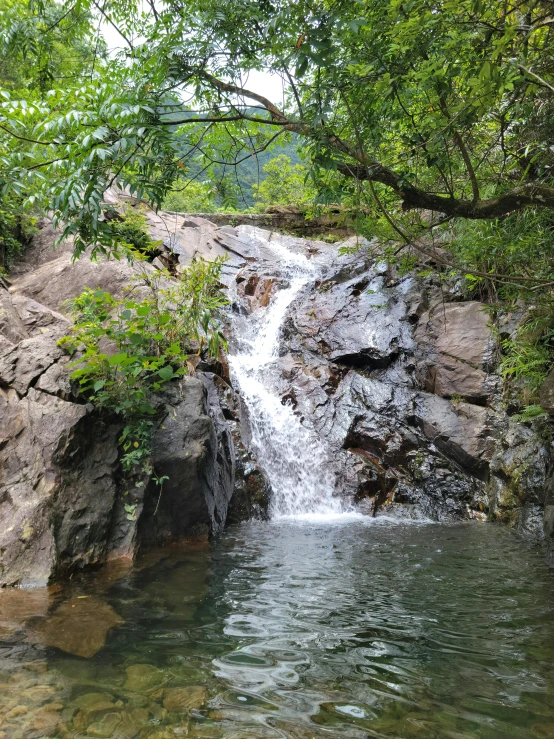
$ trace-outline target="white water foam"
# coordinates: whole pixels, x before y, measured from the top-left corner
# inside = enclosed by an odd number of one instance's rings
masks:
[[[272,368],[278,356],[281,330],[289,308],[302,289],[317,279],[319,274],[317,266],[303,255],[291,251],[278,241],[268,241],[263,245],[274,252],[281,276],[288,280],[288,286],[280,290],[266,309],[259,309],[235,324],[239,351],[229,357],[231,372],[247,408],[252,437],[252,447],[258,461],[267,475],[272,491],[270,513],[272,518],[288,517],[315,520],[330,520],[342,515],[352,516],[352,512],[334,494],[334,480],[330,477],[327,451],[315,433],[303,425],[290,405],[284,405],[272,380]]]

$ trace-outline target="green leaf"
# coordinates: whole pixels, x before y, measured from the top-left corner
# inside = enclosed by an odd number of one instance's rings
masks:
[[[108,357],[108,361],[110,365],[115,366],[123,363],[128,357],[127,353],[118,353]]]
[[[162,380],[166,381],[170,380],[174,376],[174,372],[172,367],[170,366],[172,365],[167,365],[158,370],[158,374],[161,378]]]

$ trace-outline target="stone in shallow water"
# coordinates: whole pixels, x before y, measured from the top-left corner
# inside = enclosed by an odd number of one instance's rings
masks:
[[[97,737],[101,739],[108,739],[113,736],[115,731],[121,723],[122,719],[122,715],[118,712],[112,712],[104,715],[99,721],[95,722],[88,727],[87,732],[88,736]]]
[[[31,704],[42,704],[48,701],[56,691],[54,687],[47,685],[37,685],[32,687],[27,688],[20,693],[20,698],[24,701]]]
[[[124,689],[136,692],[140,692],[154,688],[162,683],[165,677],[163,672],[155,666],[148,664],[139,664],[129,666],[126,671],[127,675],[127,679],[124,685]]]
[[[73,703],[75,707],[80,709],[74,720],[74,728],[81,731],[91,724],[99,722],[104,714],[113,712],[115,707],[111,696],[106,693],[88,693],[78,697]]]
[[[167,689],[164,693],[164,706],[168,711],[175,712],[183,711],[201,707],[208,700],[208,689],[202,686],[187,686],[189,687],[173,688]]]
[[[38,626],[32,636],[40,643],[46,646],[55,647],[71,654],[81,657],[89,658],[95,655],[104,645],[108,631],[113,627],[122,624],[123,620],[111,607],[106,601],[99,597],[94,596],[82,599],[74,598],[64,602]]]

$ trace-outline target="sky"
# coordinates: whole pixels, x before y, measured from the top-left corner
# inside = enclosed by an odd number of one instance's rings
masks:
[[[266,97],[272,102],[279,106],[283,100],[283,81],[278,75],[255,71],[251,71],[243,81],[244,87],[250,90]],[[100,24],[100,29],[110,52],[115,51],[122,48],[126,45],[118,31],[106,21]]]

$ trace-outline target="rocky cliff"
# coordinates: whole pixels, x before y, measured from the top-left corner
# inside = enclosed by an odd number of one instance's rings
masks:
[[[234,485],[234,455],[232,438],[206,377],[186,377],[157,400],[160,407],[159,426],[154,439],[153,467],[159,476],[169,476],[161,492],[147,479],[137,486],[126,486],[119,467],[118,438],[121,428],[119,418],[99,414],[77,394],[69,378],[68,359],[56,341],[68,331],[70,318],[64,314],[65,301],[80,294],[85,287],[99,287],[118,296],[140,271],[153,272],[156,268],[150,264],[132,265],[124,261],[81,259],[73,264],[71,243],[52,249],[56,235],[46,220],[28,252],[0,288],[0,585],[42,585],[82,567],[99,564],[116,557],[134,557],[140,548],[195,534],[218,533],[224,525]]]
[[[229,331],[233,342],[233,314],[265,310],[285,282],[278,259],[263,244],[274,238],[322,263],[322,277],[299,293],[286,318],[277,362],[280,397],[317,433],[330,451],[329,475],[335,478],[337,490],[369,515],[427,516],[439,520],[476,518],[500,521],[536,537],[551,536],[554,505],[548,423],[522,424],[507,415],[502,403],[498,366],[498,336],[513,329],[508,319],[494,325],[486,306],[476,301],[463,301],[455,286],[443,286],[430,277],[400,276],[374,259],[365,247],[339,258],[336,246],[264,232],[251,226],[219,227],[203,218],[148,212],[150,234],[162,242],[162,255],[142,268],[152,272],[170,260],[177,270],[198,258],[228,257],[222,275],[230,294]],[[0,289],[0,585],[45,583],[84,566],[100,564],[113,557],[134,557],[140,547],[177,539],[193,532],[219,532],[227,522],[265,513],[269,492],[263,472],[249,448],[248,418],[223,359],[217,366],[199,366],[197,375],[168,390],[159,401],[163,417],[153,442],[156,474],[169,476],[161,496],[152,484],[125,490],[118,461],[119,419],[100,415],[77,395],[69,379],[68,360],[56,343],[70,326],[63,302],[80,294],[85,287],[100,287],[118,297],[139,269],[126,262],[83,259],[72,263],[70,242],[52,250],[56,234],[46,220],[29,250]]]
[[[503,404],[501,379],[498,372],[500,338],[515,329],[514,317],[502,316],[493,321],[489,307],[475,300],[464,301],[455,284],[447,285],[432,277],[400,276],[374,258],[366,247],[338,258],[336,248],[321,242],[283,239],[289,247],[311,256],[323,265],[321,278],[298,295],[285,321],[279,357],[281,397],[326,444],[333,462],[329,469],[338,489],[370,515],[426,516],[440,521],[464,518],[496,520],[539,539],[551,532],[548,476],[552,461],[549,424],[545,420],[525,425],[508,416]],[[284,282],[279,262],[261,249],[255,261],[246,263],[237,276],[235,312],[264,311]],[[242,226],[234,233],[246,243],[261,233]]]

